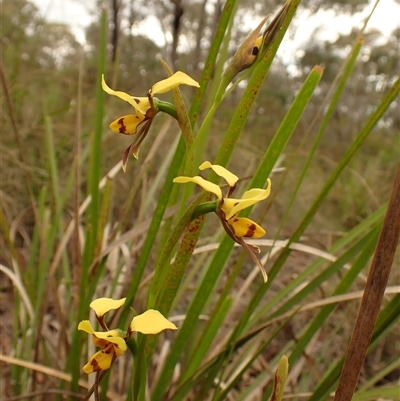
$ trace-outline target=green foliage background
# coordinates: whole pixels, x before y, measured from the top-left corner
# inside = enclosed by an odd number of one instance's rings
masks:
[[[166,74],[158,58],[163,56],[175,70],[184,71],[208,87],[203,97],[191,88],[181,89],[196,135],[215,97],[225,53],[228,59],[248,33],[243,22],[245,13],[257,20],[279,8],[277,2],[239,4],[229,40],[213,55],[222,57],[214,70],[208,51],[216,28],[224,19],[223,3],[194,2],[185,7],[178,36],[171,28],[182,2],[120,2],[117,26],[113,21],[112,1],[108,18],[96,7],[93,24],[87,28],[85,45],[79,44],[67,26],[48,22],[40,16],[35,6],[27,0],[3,0],[1,4],[2,68],[8,92],[1,93],[1,225],[2,340],[1,353],[39,366],[20,366],[14,360],[1,368],[1,397],[40,391],[39,399],[57,399],[48,389],[58,389],[71,397],[86,393],[78,383],[87,353],[87,341],[76,332],[77,323],[88,316],[89,300],[100,296],[129,297],[127,305],[139,313],[149,307],[152,292],[160,289],[151,281],[153,273],[182,271],[171,299],[161,291],[155,304],[178,323],[179,331],[135,344],[146,352],[148,395],[152,400],[204,399],[267,400],[271,393],[274,369],[283,353],[289,355],[289,376],[285,393],[289,399],[325,400],[335,387],[358,307],[359,290],[363,290],[399,159],[399,94],[387,100],[391,91],[397,90],[399,28],[385,38],[378,32],[365,33],[361,44],[357,31],[328,42],[314,40],[304,49],[297,49],[295,70],[289,68],[276,56],[270,69],[257,65],[251,78],[247,77],[221,102],[208,129],[204,153],[195,155],[196,162],[218,160],[241,178],[238,192],[248,187],[263,187],[268,176],[273,180],[273,192],[267,203],[254,209],[251,216],[268,231],[261,255],[267,255],[272,245],[282,245],[264,260],[271,279],[264,287],[250,260],[226,236],[213,215],[195,226],[196,238],[191,238],[179,224],[186,208],[181,199],[194,200],[192,190],[182,193],[170,183],[184,166],[176,149],[183,149],[178,124],[168,116],[158,115],[142,148],[139,161],[129,160],[127,174],[115,167],[130,139],[112,133],[107,126],[117,117],[131,112],[129,106],[99,91],[98,76],[104,71],[113,87],[141,97]],[[396,392],[399,377],[398,298],[399,262],[396,258],[375,333],[354,399],[400,399]],[[231,156],[222,152],[248,86],[268,71]],[[111,399],[132,399],[129,371],[140,359],[133,349],[134,358],[121,358],[102,384],[112,392]],[[130,27],[154,13],[180,46],[161,48],[148,37],[132,35]],[[364,1],[334,2],[307,1],[296,11],[335,8],[340,13],[352,13],[365,7]],[[89,194],[93,199],[74,228],[77,212]],[[112,318],[116,326],[128,319],[128,308]],[[50,367],[71,376],[67,378],[44,372],[40,367]],[[324,305],[321,300],[346,294],[350,297]],[[184,239],[163,250],[164,244],[171,244],[171,231]],[[322,78],[313,67],[318,63],[324,66]],[[367,126],[376,113],[379,122]],[[146,399],[142,386],[138,398]],[[291,240],[291,251],[282,241]],[[106,178],[98,190],[101,176]],[[186,244],[193,239],[193,249]]]

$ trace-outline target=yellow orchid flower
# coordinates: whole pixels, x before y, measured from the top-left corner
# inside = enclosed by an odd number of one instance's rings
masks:
[[[96,317],[104,332],[94,330],[89,320],[84,320],[79,323],[78,329],[86,332],[91,335],[95,346],[102,349],[92,356],[87,364],[83,367],[83,371],[88,374],[109,369],[116,358],[124,354],[127,348],[126,342],[131,336],[133,332],[139,332],[143,334],[156,334],[164,330],[169,329],[176,330],[177,328],[174,324],[169,321],[158,311],[151,309],[133,318],[129,326],[128,331],[117,329],[109,330],[104,322],[103,317],[108,311],[117,309],[125,303],[126,298],[116,300],[109,298],[100,298],[93,301],[89,306],[94,310]]]
[[[84,320],[78,324],[78,330],[84,331],[92,335],[95,346],[103,348],[92,356],[87,364],[83,367],[83,371],[88,374],[99,371],[109,369],[114,359],[120,356],[125,352],[127,347],[125,339],[125,333],[117,329],[104,332],[99,332],[95,331],[88,320]]]
[[[240,199],[230,197],[236,187],[238,177],[223,167],[218,165],[214,165],[207,161],[198,167],[200,170],[211,169],[219,176],[225,179],[229,186],[228,192],[226,197],[223,196],[221,188],[217,185],[204,179],[200,176],[188,177],[182,176],[174,178],[173,182],[178,183],[185,183],[192,182],[200,186],[207,191],[216,195],[219,200],[219,205],[216,211],[222,223],[225,230],[233,240],[243,246],[260,268],[265,282],[267,281],[267,275],[260,261],[255,256],[253,252],[259,253],[260,249],[256,246],[244,242],[243,238],[260,238],[265,234],[265,230],[256,223],[250,219],[242,217],[237,217],[240,211],[257,203],[265,199],[269,196],[271,189],[271,182],[268,178],[268,187],[265,189],[254,188],[246,191]]]
[[[125,172],[129,155],[131,151],[137,160],[140,146],[146,136],[154,117],[159,111],[163,111],[175,116],[176,111],[173,105],[167,102],[163,102],[153,96],[156,94],[161,94],[169,91],[183,84],[191,86],[199,87],[199,84],[185,73],[178,71],[168,78],[155,83],[149,91],[147,97],[134,97],[122,91],[115,91],[106,84],[103,74],[102,77],[102,87],[105,92],[109,94],[117,97],[129,103],[134,108],[135,114],[126,115],[117,119],[110,124],[110,128],[113,132],[128,135],[136,135],[140,126],[139,134],[125,151],[123,155],[123,168]]]

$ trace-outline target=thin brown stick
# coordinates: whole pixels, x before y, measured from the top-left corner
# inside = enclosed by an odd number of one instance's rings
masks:
[[[400,163],[395,177],[392,191],[384,221],[368,277],[360,307],[339,381],[335,396],[334,401],[350,401],[352,397],[358,381],[360,372],[363,365],[383,297],[388,280],[391,268],[400,236]]]
[[[81,400],[83,399],[83,396],[79,394],[72,392],[64,390],[54,389],[48,389],[46,390],[36,391],[17,396],[14,396],[3,399],[3,401],[17,401],[26,399],[42,395],[53,394],[58,394],[64,396],[72,397]]]
[[[94,391],[94,395],[95,401],[99,401],[99,378],[100,372],[96,372],[95,381]]]
[[[46,366],[17,358],[11,357],[0,353],[0,362],[2,362],[22,367],[30,370],[34,370],[50,377],[54,377],[66,382],[71,383],[72,379],[71,375],[60,371],[56,369],[50,368]],[[89,390],[89,385],[87,381],[79,379],[78,384],[81,388],[88,389],[88,395],[82,397],[82,401],[89,399],[91,394],[93,393],[93,385]],[[108,398],[114,401],[121,401],[125,399],[121,396],[112,391],[113,390],[108,389],[106,394]],[[101,371],[100,378],[100,382],[107,371]]]
[[[99,397],[98,393],[99,389],[99,385],[103,378],[107,372],[103,370],[101,371],[96,372],[96,376],[95,381],[91,388],[89,389],[87,394],[86,395],[83,399],[83,401],[88,401],[93,393],[95,393],[95,398],[96,396],[96,390],[97,392],[97,397]],[[97,391],[96,389],[97,387]]]

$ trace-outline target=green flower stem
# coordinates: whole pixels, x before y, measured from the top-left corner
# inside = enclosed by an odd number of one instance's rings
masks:
[[[218,206],[218,200],[214,201],[212,201],[203,203],[197,206],[192,215],[191,218],[192,221],[201,216],[202,215],[216,211]]]
[[[193,332],[197,319],[215,284],[224,265],[221,261],[225,261],[233,246],[231,239],[227,237],[221,243],[220,247],[213,259],[213,262],[196,293],[188,310],[186,319],[178,333],[176,339],[166,360],[164,368],[154,389],[153,396],[153,401],[161,401],[168,383],[173,374],[174,368],[187,344],[187,337]],[[237,110],[225,136],[224,140],[217,157],[215,164],[226,165],[229,159],[240,134],[246,122],[248,114],[255,100],[259,90],[272,62],[273,58],[291,20],[298,5],[300,0],[294,0],[289,3],[288,12],[282,24],[282,26],[268,50],[266,55],[255,68],[251,78]],[[218,181],[216,175],[211,175],[214,182]]]
[[[164,112],[164,113],[168,114],[175,119],[177,119],[177,111],[175,105],[169,102],[158,100],[160,99],[154,98],[153,99],[154,105],[158,111]]]
[[[196,155],[201,159],[204,153],[213,118],[215,113],[222,101],[224,97],[225,91],[230,81],[224,78],[224,75],[215,95],[214,100],[211,107],[208,112],[199,129],[195,138],[194,145],[195,150],[196,148]],[[199,159],[195,161],[199,164]]]
[[[156,305],[157,298],[160,298],[166,278],[170,269],[169,263],[171,259],[171,255],[177,243],[185,229],[190,222],[193,214],[199,203],[203,200],[206,194],[202,193],[187,208],[185,213],[171,230],[171,233],[164,245],[162,253],[155,268],[154,276],[151,285],[147,307],[153,309]],[[164,314],[167,310],[160,308],[160,312]]]
[[[220,105],[221,99],[218,102],[217,95],[214,101],[204,120],[197,133],[194,142],[194,147],[196,151],[197,158],[201,158],[202,159],[206,145],[211,126],[214,115],[219,105]],[[220,91],[221,85],[217,93]],[[222,92],[221,97],[222,97]],[[197,161],[198,164],[198,160]]]
[[[224,166],[227,164],[245,125],[249,114],[255,101],[259,91],[272,63],[274,57],[300,1],[301,0],[294,0],[288,3],[288,7],[286,15],[283,21],[280,22],[281,26],[272,43],[264,55],[256,65],[250,78],[246,89],[233,116],[224,138],[219,152],[214,163]],[[217,182],[218,178],[215,173],[211,173],[209,179],[213,182]]]
[[[184,172],[185,175],[192,175],[194,167],[194,159],[193,136],[192,125],[189,118],[186,106],[181,93],[179,87],[176,87],[172,89],[177,116],[178,123],[181,130],[181,134],[185,142],[186,148],[186,158]],[[161,62],[170,77],[173,74],[168,65],[161,58]]]
[[[164,213],[169,201],[174,185],[172,180],[177,176],[185,154],[185,145],[182,137],[179,142],[166,177],[165,182],[159,197],[159,201],[155,210],[153,216],[145,241],[132,278],[132,284],[127,295],[127,300],[120,319],[122,322],[126,321],[129,312],[129,308],[135,298],[138,287],[158,232]],[[205,94],[215,63],[223,36],[232,11],[232,4],[236,0],[228,0],[225,5],[217,30],[216,35],[213,40],[208,58],[200,80],[200,87],[196,90],[193,103],[189,111],[189,117],[191,125],[193,126],[198,116]],[[167,102],[156,100],[160,106],[160,111]],[[164,111],[173,112],[173,108],[167,107]]]
[[[142,276],[152,250],[153,244],[158,233],[160,225],[172,191],[175,186],[172,181],[177,175],[181,164],[184,159],[185,150],[183,138],[181,138],[167,174],[165,183],[160,194],[158,203],[156,208],[138,261],[133,275],[132,282],[127,296],[127,300],[121,318],[122,321],[127,319],[129,308],[135,297]],[[220,18],[201,77],[199,82],[200,86],[195,92],[194,98],[189,113],[190,124],[193,126],[199,114],[212,73],[219,53],[219,49],[234,8],[235,0],[227,0]],[[162,398],[163,392],[158,395]]]
[[[206,110],[208,110],[207,114],[196,135],[194,147],[195,146],[196,151],[195,158],[195,165],[199,165],[202,161],[211,127],[212,119],[216,111],[223,99],[224,94],[229,82],[225,83],[221,82],[218,85],[218,79],[214,79],[208,94],[208,98]],[[230,41],[233,24],[233,20],[239,2],[230,0],[226,3],[226,7],[232,10],[231,13],[226,15],[227,25],[225,35],[221,41],[221,46],[219,52],[219,59],[214,72],[214,77],[221,77],[223,73],[224,64],[228,56],[228,49]],[[210,101],[212,98],[212,104]]]
[[[138,260],[134,271],[128,293],[126,295],[126,300],[120,319],[120,323],[124,324],[127,320],[130,311],[130,307],[133,302],[140,284],[140,281],[153,247],[162,220],[174,185],[173,180],[177,175],[185,152],[185,145],[183,139],[181,138],[167,174],[164,185],[160,193],[158,203],[153,215],[151,223]]]
[[[178,145],[176,152],[166,178],[166,181],[162,190],[147,236],[140,255],[132,281],[126,304],[132,303],[136,293],[142,275],[160,225],[164,211],[171,195],[173,186],[176,186],[172,182],[173,178],[178,174],[179,167],[184,159],[184,142],[182,137]],[[236,0],[227,0],[221,15],[209,52],[201,77],[199,81],[200,87],[195,92],[194,98],[189,113],[189,117],[192,127],[198,118],[205,94],[212,75],[219,52],[226,30],[235,8]],[[125,320],[129,309],[127,306],[124,314]]]
[[[136,357],[134,360],[133,378],[132,387],[132,391],[133,401],[142,401],[145,399],[145,395],[147,372],[147,367],[145,355],[146,344],[147,336],[137,333],[137,343],[138,345]]]
[[[229,23],[232,19],[235,13],[236,7],[238,2],[235,0],[226,0],[223,10],[220,16],[218,24],[209,51],[199,82],[200,86],[196,91],[189,113],[189,117],[192,125],[193,126],[200,112],[207,88],[212,79],[212,75],[215,69],[217,57],[221,55],[221,45],[227,31]]]

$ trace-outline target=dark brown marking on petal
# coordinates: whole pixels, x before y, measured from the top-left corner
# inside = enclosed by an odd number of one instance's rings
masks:
[[[136,98],[133,98],[134,101],[138,104],[140,104],[140,99]]]
[[[114,348],[113,346],[109,347],[111,346],[108,346],[102,350],[102,354],[103,353],[108,355],[109,354],[111,354],[115,353]]]
[[[119,126],[119,133],[124,134],[128,133],[127,132],[127,129],[125,124],[124,123],[124,118],[120,118],[117,122]]]
[[[259,52],[259,48],[257,47],[253,47],[252,51],[252,55],[257,56]]]
[[[250,238],[254,236],[256,230],[256,226],[255,224],[251,224],[248,226],[248,230],[244,236],[245,237],[250,237]]]
[[[90,362],[91,366],[92,365],[94,373],[95,372],[102,370],[100,366],[97,361],[98,360],[92,359]]]

